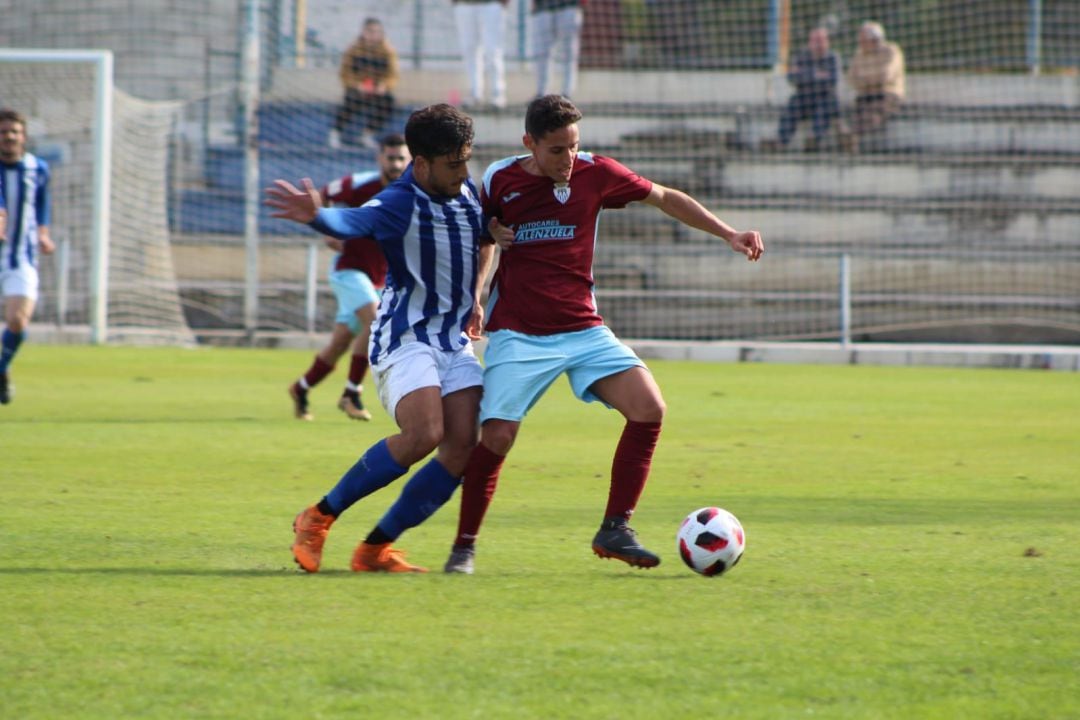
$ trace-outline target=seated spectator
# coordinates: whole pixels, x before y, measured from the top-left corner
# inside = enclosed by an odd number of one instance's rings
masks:
[[[808,119],[812,121],[813,138],[807,140],[807,150],[815,150],[820,147],[833,119],[840,115],[837,88],[840,69],[839,55],[830,50],[828,30],[821,28],[816,28],[809,33],[806,47],[797,53],[789,67],[787,79],[796,88],[780,118],[778,133],[779,144],[786,148],[794,135],[798,122]]]
[[[342,145],[343,135],[353,117],[359,115],[363,120],[363,130],[358,143],[371,148],[378,148],[376,137],[385,127],[393,113],[394,101],[392,91],[398,79],[398,61],[396,51],[386,39],[384,29],[380,20],[369,17],[364,20],[361,33],[342,56],[339,75],[345,92],[343,102],[337,113],[334,125],[329,135],[328,144],[335,149]]]
[[[865,22],[860,28],[858,36],[858,47],[847,72],[848,80],[856,94],[852,126],[856,142],[858,137],[883,128],[887,118],[898,110],[903,100],[905,91],[905,68],[903,52],[897,43],[886,41],[883,26],[876,22]]]

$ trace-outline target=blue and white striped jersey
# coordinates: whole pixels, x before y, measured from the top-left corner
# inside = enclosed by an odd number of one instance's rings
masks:
[[[3,197],[7,213],[7,230],[0,247],[0,269],[16,269],[24,265],[36,266],[38,246],[38,226],[48,226],[50,220],[51,206],[48,188],[50,173],[46,162],[27,152],[18,163],[10,164],[0,163],[0,193]]]
[[[479,240],[484,226],[476,189],[471,180],[466,181],[460,194],[454,197],[431,196],[416,185],[411,165],[400,178],[359,208],[328,208],[320,210],[311,226],[317,231],[347,241],[355,237],[373,238],[382,248],[388,262],[389,270],[372,333],[370,358],[373,363],[405,343],[419,342],[448,351],[463,347],[469,341],[463,331],[472,313],[478,272]]]

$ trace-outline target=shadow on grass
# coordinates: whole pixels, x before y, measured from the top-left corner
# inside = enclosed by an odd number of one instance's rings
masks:
[[[0,426],[8,424],[18,424],[23,425],[36,423],[54,425],[136,425],[169,424],[244,423],[266,423],[269,418],[244,416],[236,417],[190,417],[100,418],[85,416],[73,417],[29,416],[0,419]],[[287,418],[292,421],[291,417]]]
[[[292,568],[251,568],[229,569],[199,568],[162,568],[140,567],[77,567],[59,568],[37,567],[0,567],[0,575],[82,575],[87,574],[149,576],[231,577],[229,578],[246,577],[303,576],[306,574]],[[353,574],[346,571],[326,571],[319,574]]]
[[[347,569],[325,569],[316,574],[307,574],[295,568],[250,568],[228,569],[200,568],[103,567],[61,568],[37,567],[0,567],[0,576],[39,576],[56,575],[60,576],[87,575],[163,577],[220,577],[224,578],[319,577],[341,578],[346,577],[368,578],[377,577],[392,577],[387,573],[357,573]],[[606,579],[617,581],[682,581],[693,580],[700,581],[700,577],[688,571],[684,574],[672,575],[642,572],[607,574]],[[495,571],[482,575],[478,580],[498,578],[535,576],[539,574],[520,571]],[[456,581],[460,576],[462,583],[471,581],[469,577],[437,572],[426,573],[428,577],[452,578]],[[402,577],[417,577],[423,574],[401,574]]]

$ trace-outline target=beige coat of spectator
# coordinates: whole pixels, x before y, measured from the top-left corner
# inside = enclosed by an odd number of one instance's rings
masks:
[[[885,40],[884,33],[879,23],[866,23],[860,31],[860,39],[859,46],[850,64],[847,75],[848,81],[857,96],[884,94],[894,95],[898,99],[903,99],[905,95],[905,64],[903,52],[897,43]],[[867,42],[862,39],[867,36]]]

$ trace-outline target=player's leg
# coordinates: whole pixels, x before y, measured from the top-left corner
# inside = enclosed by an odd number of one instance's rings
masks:
[[[294,523],[293,555],[299,565],[308,572],[316,572],[321,562],[322,549],[328,530],[337,517],[355,503],[389,484],[406,473],[409,466],[430,453],[440,442],[442,434],[441,396],[437,363],[431,356],[432,348],[414,342],[403,346],[385,358],[373,370],[380,382],[380,395],[387,412],[396,419],[401,432],[372,445],[318,503],[301,512]]]
[[[642,547],[628,524],[646,483],[666,408],[659,388],[641,360],[604,326],[575,334],[575,362],[568,372],[572,390],[584,401],[598,400],[620,412],[626,420],[612,463],[608,500],[600,529],[593,541],[593,551],[601,557],[618,559],[638,567],[652,567],[660,563],[659,557]]]
[[[5,328],[0,336],[0,404],[7,404],[12,400],[13,388],[9,381],[9,367],[25,337],[29,314],[27,310],[27,303],[31,311],[34,303],[24,296],[10,296],[4,299],[4,310]]]
[[[465,102],[470,105],[476,105],[483,99],[484,83],[480,58],[483,51],[479,28],[479,7],[471,3],[454,3],[454,10],[459,41],[459,47],[469,85],[469,97]]]
[[[477,6],[481,13],[481,41],[486,55],[485,68],[491,84],[491,103],[498,108],[504,108],[507,102],[505,72],[504,48],[505,24],[505,11],[501,2],[488,2]]]
[[[23,342],[34,310],[38,293],[38,277],[36,269],[32,266],[26,266],[18,270],[7,270],[0,274],[0,297],[3,297],[3,312],[5,328],[0,337],[0,404],[9,404],[13,395],[13,387],[10,381],[9,368],[19,348]]]
[[[352,346],[351,358],[348,378],[338,406],[347,416],[353,419],[367,421],[372,419],[371,413],[364,406],[362,399],[363,381],[369,366],[369,352],[370,328],[377,312],[377,302],[370,302],[358,308],[354,314],[356,326],[358,332]]]
[[[558,37],[558,44],[563,51],[558,54],[565,63],[563,71],[562,94],[566,97],[572,97],[576,90],[581,42],[581,30],[583,22],[583,12],[581,6],[576,6],[555,11],[556,25],[556,33]]]
[[[521,422],[528,411],[565,369],[565,358],[549,338],[532,336],[508,331],[497,331],[489,335],[485,356],[484,389],[480,412],[481,438],[465,467],[458,528],[450,556],[444,568],[448,572],[472,573],[476,542],[481,525],[494,495],[502,465],[515,440]]]
[[[552,55],[555,41],[555,12],[548,10],[533,14],[533,25],[534,47],[536,70],[536,97],[542,96],[547,93],[548,78],[551,68]]]
[[[312,389],[333,371],[338,360],[350,346],[354,336],[353,332],[349,326],[339,322],[334,325],[329,342],[317,353],[308,369],[286,389],[293,403],[294,415],[297,419],[309,421],[314,419],[310,409],[308,393]]]
[[[405,562],[401,552],[390,547],[405,531],[422,523],[448,501],[459,484],[466,463],[477,441],[477,421],[482,385],[483,371],[470,346],[458,352],[441,354],[440,361],[442,431],[437,455],[417,471],[405,485],[399,497],[353,555],[353,569],[359,571],[424,571]]]

